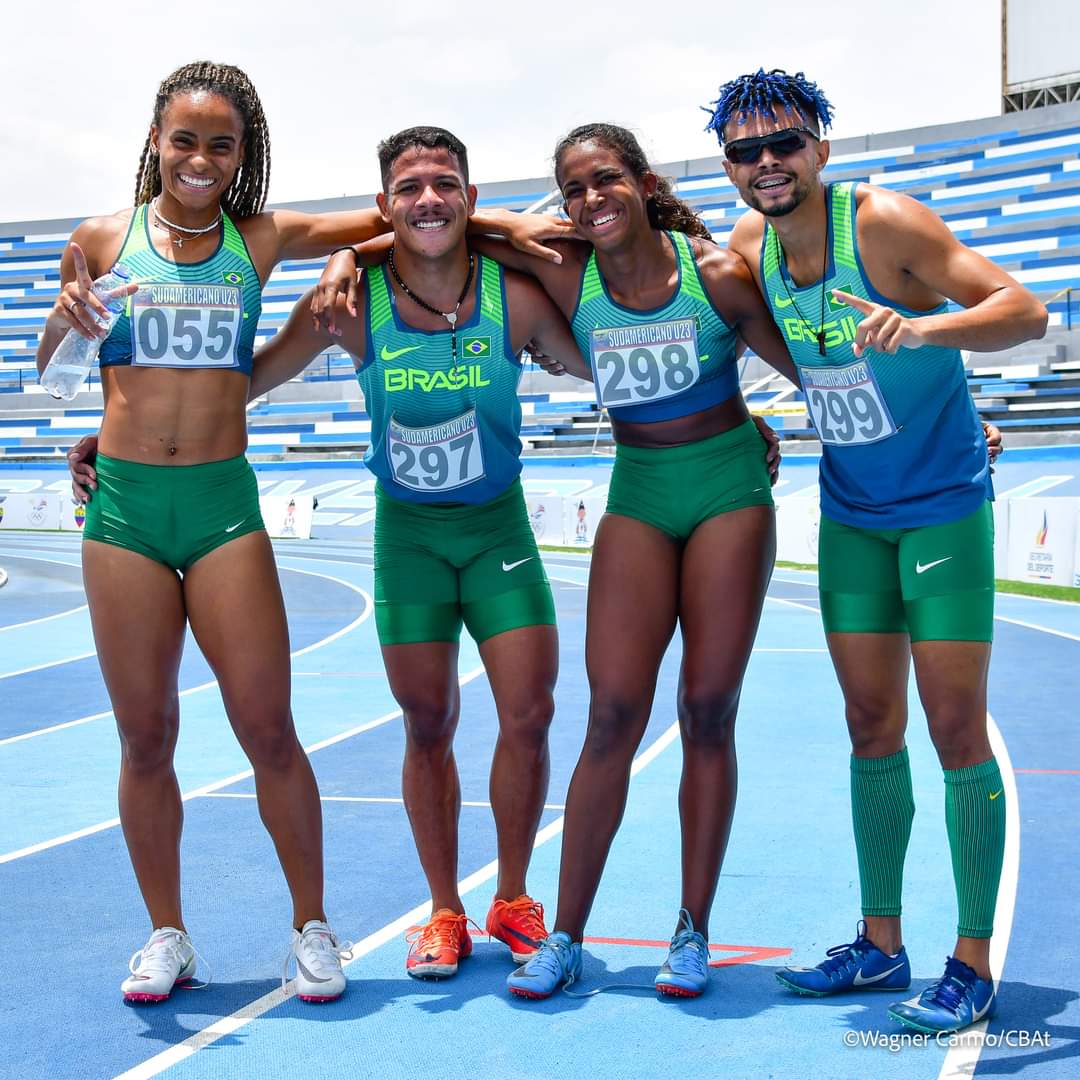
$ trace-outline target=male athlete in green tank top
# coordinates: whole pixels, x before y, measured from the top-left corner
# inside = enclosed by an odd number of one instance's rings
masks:
[[[941,220],[912,198],[868,185],[822,183],[830,146],[822,137],[833,110],[819,88],[801,76],[760,70],[722,86],[711,124],[725,146],[726,172],[752,210],[739,220],[729,244],[747,260],[798,365],[810,415],[823,443],[819,584],[829,648],[844,694],[852,745],[851,788],[865,930],[815,969],[788,968],[777,977],[793,991],[818,995],[863,988],[904,989],[911,976],[899,929],[903,864],[914,809],[905,735],[909,659],[914,661],[918,688],[945,778],[947,827],[959,908],[958,940],[943,977],[918,997],[891,1007],[893,1018],[922,1032],[954,1031],[993,1014],[995,1002],[988,950],[1004,847],[1005,801],[1001,776],[987,737],[986,702],[993,592],[991,493],[983,435],[966,388],[959,350],[994,351],[1043,335],[1046,309],[1001,269],[960,244]]]
[[[548,785],[547,731],[552,717],[558,650],[551,593],[525,510],[520,483],[519,354],[528,342],[570,364],[581,363],[567,324],[538,284],[468,250],[464,230],[476,196],[468,181],[466,149],[449,131],[414,127],[390,138],[379,147],[384,186],[378,206],[393,229],[393,248],[386,263],[365,271],[357,318],[337,318],[344,333],[336,340],[353,355],[373,426],[366,466],[376,477],[375,568],[376,619],[390,686],[403,711],[406,734],[403,793],[423,869],[431,889],[434,914],[412,945],[405,968],[414,977],[449,977],[472,948],[457,882],[457,820],[460,792],[452,749],[460,701],[457,684],[458,639],[463,622],[476,640],[494,692],[500,728],[491,775],[491,798],[498,838],[499,880],[486,925],[520,961],[530,958],[546,936],[542,908],[526,892],[526,872]],[[253,394],[287,379],[335,339],[312,325],[308,297],[299,302],[282,331],[256,356]]]
[[[655,980],[663,994],[692,997],[707,989],[709,969],[705,935],[735,803],[735,718],[739,694],[774,556],[774,517],[763,443],[748,414],[735,377],[736,334],[794,378],[794,367],[745,266],[709,241],[704,225],[652,170],[630,131],[601,123],[572,131],[556,152],[556,172],[568,214],[582,240],[563,244],[561,264],[542,263],[486,243],[481,249],[536,276],[572,325],[595,373],[598,398],[611,410],[617,450],[606,513],[599,526],[591,562],[586,653],[591,696],[588,733],[568,794],[555,928],[541,953],[507,978],[508,990],[525,998],[544,998],[580,974],[582,935],[625,804],[631,764],[649,721],[660,664],[677,625],[683,635],[683,663],[677,706],[684,748],[680,806],[683,842],[681,905],[669,954]],[[582,357],[565,367],[588,378]]]

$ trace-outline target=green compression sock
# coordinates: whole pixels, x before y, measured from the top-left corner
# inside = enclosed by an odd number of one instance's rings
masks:
[[[946,822],[959,910],[958,935],[984,939],[992,936],[994,915],[1004,853],[1006,812],[1002,780],[996,760],[992,758],[982,763],[956,770],[944,770],[946,790]]]
[[[897,753],[881,758],[851,758],[851,785],[852,813],[860,879],[863,916],[900,916],[904,862],[914,814],[911,775],[907,747]]]

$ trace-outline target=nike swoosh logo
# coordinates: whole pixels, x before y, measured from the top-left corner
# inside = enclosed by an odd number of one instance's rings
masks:
[[[309,971],[298,957],[296,959],[298,969],[307,980],[316,983],[325,983],[330,981],[330,978],[319,978]]]
[[[994,996],[992,993],[991,995],[982,1009],[973,1011],[973,1015],[972,1024],[982,1020],[990,1008],[994,1000]]]
[[[948,556],[926,564],[922,564],[921,562],[917,562],[916,567],[916,573],[920,575],[930,569],[945,562],[949,561],[954,557]]]
[[[778,308],[785,308],[794,305],[794,298],[784,298],[778,295],[773,298],[774,306]]]
[[[534,557],[530,557],[508,564],[504,560],[502,563],[502,569],[504,572],[508,572],[529,561]]]
[[[863,977],[861,970],[857,972],[853,980],[853,986],[861,986],[870,985],[881,981],[902,967],[902,962],[885,971],[871,977]]]
[[[989,794],[989,799],[992,801],[999,797],[1003,793],[1003,789],[995,793]]]
[[[409,352],[415,351],[423,346],[410,346],[395,350],[391,350],[384,344],[380,354],[381,358],[384,362],[393,360]]]
[[[538,948],[540,943],[512,927],[504,926],[502,932],[514,937],[521,942],[533,948]]]
[[[241,521],[239,521],[233,525],[225,528],[225,533],[230,533],[234,531],[238,528],[244,523],[242,518]]]

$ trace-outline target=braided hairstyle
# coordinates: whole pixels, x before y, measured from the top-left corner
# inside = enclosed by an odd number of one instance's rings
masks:
[[[643,150],[632,132],[616,124],[596,123],[577,127],[560,140],[553,152],[557,182],[560,162],[564,153],[573,146],[593,141],[616,154],[634,178],[639,180],[652,171]],[[712,239],[708,229],[692,208],[674,194],[671,182],[667,178],[657,177],[657,189],[648,199],[646,205],[649,223],[653,228],[676,231],[706,239]]]
[[[724,129],[732,117],[737,116],[737,125],[742,126],[751,115],[770,116],[778,122],[777,109],[781,107],[785,114],[796,113],[817,130],[826,131],[831,124],[834,108],[815,82],[809,81],[801,71],[793,75],[779,68],[767,72],[759,68],[756,73],[741,76],[720,86],[718,99],[703,109],[711,116],[705,130],[715,132],[720,143],[724,143]]]
[[[245,218],[261,212],[267,198],[270,169],[270,141],[267,123],[259,97],[247,75],[235,66],[198,60],[177,69],[160,84],[155,101],[152,124],[160,129],[165,108],[175,94],[203,91],[223,97],[235,107],[243,122],[243,162],[221,200],[222,206],[232,217]],[[136,177],[135,205],[148,203],[162,191],[158,154],[147,134]]]

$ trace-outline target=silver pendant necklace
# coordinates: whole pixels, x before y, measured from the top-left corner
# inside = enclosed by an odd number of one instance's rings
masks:
[[[170,221],[160,214],[158,207],[158,198],[155,198],[151,204],[151,209],[156,225],[163,227],[168,231],[189,234],[187,238],[204,235],[217,228],[222,219],[222,212],[220,208],[217,216],[211,223],[204,227],[195,228],[180,226]],[[185,236],[171,236],[172,243],[178,248],[182,248]]]

